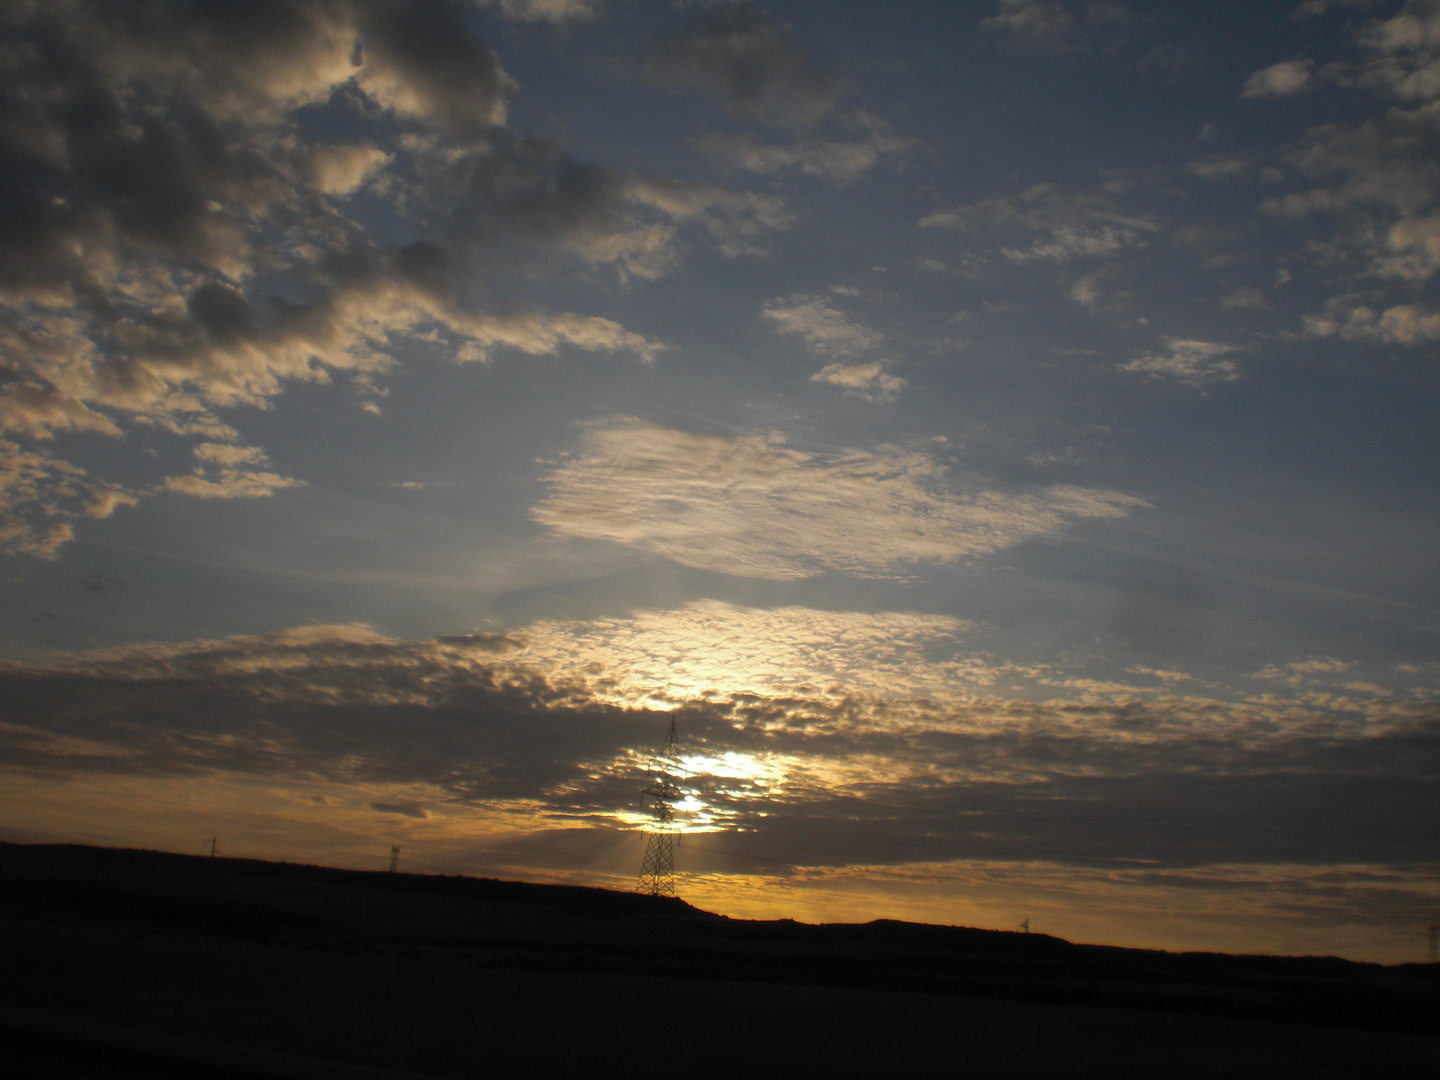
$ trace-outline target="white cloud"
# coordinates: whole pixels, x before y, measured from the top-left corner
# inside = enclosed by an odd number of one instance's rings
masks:
[[[903,612],[828,611],[796,606],[764,609],[701,599],[677,609],[636,611],[627,617],[584,621],[541,621],[514,635],[521,646],[513,659],[589,685],[600,698],[627,705],[692,701],[707,694],[788,696],[802,693],[834,701],[858,694],[891,697],[954,698],[995,680],[989,665],[955,654],[971,624],[950,617]]]
[[[1410,346],[1424,345],[1440,340],[1440,312],[1408,304],[1396,305],[1382,310],[1353,296],[1342,296],[1328,300],[1324,314],[1304,317],[1305,334],[1315,337],[1337,337],[1348,341]]]
[[[1092,310],[1100,310],[1103,294],[1102,285],[1107,273],[1102,269],[1087,274],[1076,280],[1066,294],[1068,299]]]
[[[606,0],[475,0],[481,5],[499,8],[504,17],[518,21],[563,23],[595,20],[600,17]]]
[[[200,498],[216,498],[220,499],[270,497],[275,491],[304,485],[303,481],[262,470],[269,460],[260,448],[210,443],[201,443],[193,449],[194,456],[200,463],[191,474],[165,478],[163,490]]]
[[[1312,62],[1305,57],[1294,60],[1280,62],[1256,72],[1248,79],[1241,96],[1248,98],[1268,98],[1292,95],[1312,86]]]
[[[136,504],[136,498],[117,486],[90,481],[85,470],[42,450],[27,450],[13,442],[0,438],[0,552],[53,558],[60,547],[73,537],[73,522],[80,517],[107,518],[120,506]]]
[[[1240,377],[1237,363],[1226,357],[1237,350],[1236,346],[1218,343],[1173,338],[1168,340],[1164,351],[1145,354],[1118,366],[1119,370],[1149,379],[1170,379],[1185,385],[1198,387],[1213,383],[1233,381]]]
[[[1016,231],[1040,234],[1028,244],[1003,247],[999,254],[1013,262],[1047,261],[1060,263],[1079,258],[1114,257],[1127,247],[1142,247],[1150,235],[1159,229],[1159,223],[1149,215],[1125,213],[1117,209],[1108,192],[1067,196],[1051,184],[1039,184],[1016,196],[991,199],[929,214],[920,220],[919,225],[968,232],[983,230],[995,232]]]
[[[1372,55],[1363,72],[1364,82],[1384,88],[1403,102],[1429,102],[1440,98],[1440,4],[1433,0],[1410,0],[1400,12],[1388,19],[1378,21],[1367,27],[1360,40]]]
[[[783,301],[773,301],[762,309],[763,316],[773,323],[779,332],[800,337],[813,350],[824,355],[853,356],[880,345],[883,339],[877,331],[852,319],[824,298],[811,295],[798,295]]]
[[[852,364],[834,363],[827,365],[810,377],[811,381],[840,387],[850,393],[867,401],[889,402],[894,400],[907,385],[905,379],[886,373],[887,361]]]
[[[872,402],[892,402],[908,384],[904,379],[889,373],[890,359],[860,360],[863,354],[879,347],[884,340],[878,332],[848,316],[823,297],[801,295],[766,305],[761,312],[782,333],[800,337],[816,354],[843,358],[825,366],[811,376],[811,382],[840,387],[850,394]],[[831,292],[850,296],[855,290],[836,286]]]
[[[877,577],[904,573],[908,566],[992,552],[1033,538],[1055,536],[1076,519],[1124,516],[1144,502],[1116,492],[1061,485],[1024,493],[958,490],[949,474],[929,456],[891,446],[823,455],[801,452],[771,439],[696,434],[629,419],[589,429],[580,452],[557,464],[546,479],[548,493],[531,514],[560,535],[613,541],[701,569],[761,579],[797,579],[832,571]]]
[[[1347,70],[1342,80],[1380,91],[1398,104],[1358,124],[1330,124],[1314,127],[1290,156],[1303,174],[1318,186],[1273,197],[1261,204],[1266,214],[1298,225],[1318,215],[1334,215],[1340,226],[1334,238],[1312,244],[1312,250],[1330,262],[1360,261],[1367,276],[1398,279],[1418,286],[1440,272],[1440,166],[1436,160],[1435,104],[1440,98],[1440,4],[1433,0],[1410,0],[1398,14],[1365,25],[1357,41],[1365,56],[1357,68]]]

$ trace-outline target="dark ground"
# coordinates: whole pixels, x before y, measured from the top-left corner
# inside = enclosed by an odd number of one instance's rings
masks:
[[[81,847],[0,844],[0,1074],[29,1077],[360,1076],[386,1069],[448,1077],[636,1073],[680,1078],[735,1075],[942,1075],[968,1077],[1440,1077],[1440,964],[1384,967],[1334,959],[1182,954],[1076,945],[1052,937],[891,922],[830,926],[731,920],[670,901],[590,889],[451,877],[345,871],[307,866]]]

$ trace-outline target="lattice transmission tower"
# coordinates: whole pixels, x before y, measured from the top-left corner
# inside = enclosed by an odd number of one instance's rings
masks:
[[[683,796],[677,782],[682,772],[677,747],[676,721],[672,715],[665,745],[652,763],[650,784],[642,791],[641,803],[644,808],[648,799],[652,818],[647,834],[647,844],[640,875],[637,891],[646,895],[672,897],[676,895],[674,879],[674,805]]]

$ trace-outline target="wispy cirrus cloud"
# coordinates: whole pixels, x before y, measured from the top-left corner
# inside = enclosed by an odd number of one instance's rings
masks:
[[[577,453],[557,463],[546,478],[547,494],[531,511],[535,519],[560,535],[617,542],[700,569],[779,581],[838,571],[866,576],[903,574],[907,566],[989,553],[1035,538],[1055,536],[1080,519],[1121,517],[1146,504],[1134,496],[1103,490],[1058,485],[1029,492],[963,491],[932,457],[893,446],[820,455],[800,451],[760,436],[723,436],[686,432],[637,420],[623,420],[589,428]]]

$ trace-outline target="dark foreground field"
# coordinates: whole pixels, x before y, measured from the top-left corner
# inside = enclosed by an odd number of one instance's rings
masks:
[[[890,922],[821,926],[729,920],[674,902],[596,890],[465,878],[343,871],[316,867],[83,847],[0,845],[0,1073],[29,1077],[374,1076],[402,1073],[450,1077],[628,1073],[653,1076],[898,1075],[1001,1077],[1436,1077],[1440,1071],[1440,967],[1387,967],[1331,959],[1175,954],[1075,945],[1051,937]]]

